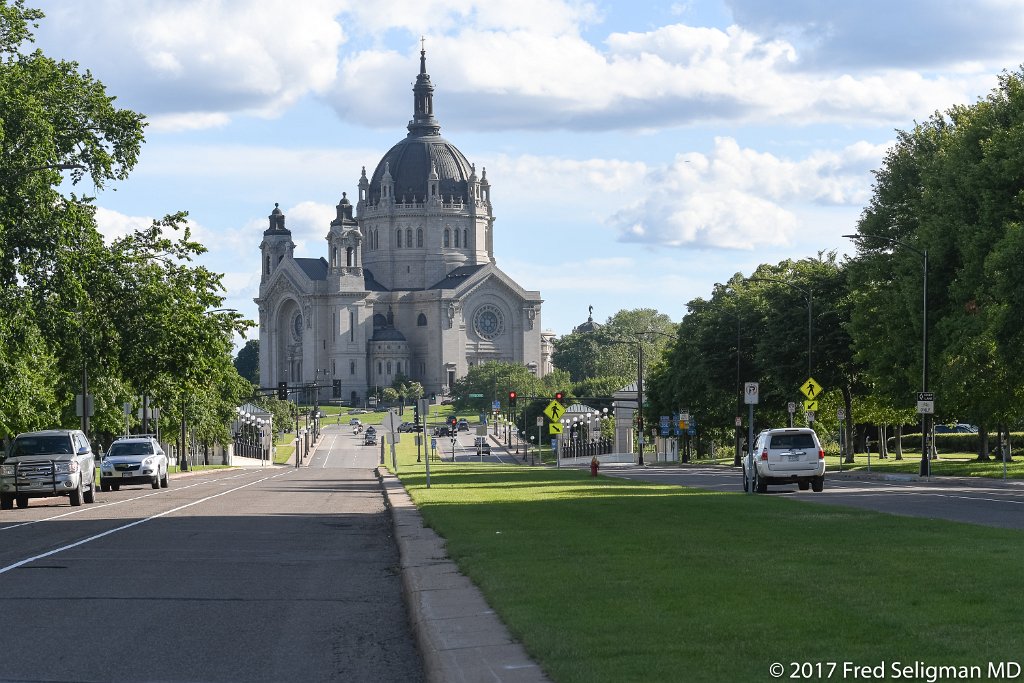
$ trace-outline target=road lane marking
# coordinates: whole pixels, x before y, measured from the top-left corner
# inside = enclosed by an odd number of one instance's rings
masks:
[[[156,491],[148,492],[131,498],[112,502],[92,504],[87,507],[83,506],[73,510],[42,519],[30,520],[6,526],[0,527],[0,531],[3,531],[59,519],[70,516],[138,500],[162,494],[169,493],[170,489],[163,489]],[[182,486],[175,486],[174,491],[181,491],[205,484],[216,483],[235,479],[248,473],[244,473],[220,478],[209,478]]]
[[[94,535],[29,558],[24,559],[0,569],[0,574],[2,574],[30,563],[91,542],[119,532],[194,506],[225,495],[289,473],[285,471],[256,480],[171,509]]]

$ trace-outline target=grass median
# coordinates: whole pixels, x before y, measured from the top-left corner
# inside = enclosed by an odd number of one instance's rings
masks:
[[[791,672],[790,662],[851,662],[866,665],[897,661],[947,665],[971,665],[1016,658],[1024,648],[1024,635],[1009,626],[1019,620],[1018,601],[1009,596],[1021,574],[1018,556],[1024,536],[1020,532],[888,515],[767,496],[750,496],[630,482],[602,476],[592,480],[588,471],[516,466],[433,463],[428,490],[422,464],[415,463],[415,445],[399,444],[399,475],[429,525],[446,539],[449,554],[484,593],[513,633],[557,682],[572,681],[769,680],[769,665],[779,661]]]

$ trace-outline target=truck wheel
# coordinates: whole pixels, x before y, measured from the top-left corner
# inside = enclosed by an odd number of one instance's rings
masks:
[[[824,476],[819,476],[813,478],[811,485],[813,492],[822,492],[824,485]]]
[[[14,505],[14,497],[7,495],[0,495],[0,509],[4,510],[8,510],[13,509]]]
[[[742,484],[743,492],[745,493],[749,491],[749,485],[748,478],[745,471],[743,473],[743,480]]]
[[[110,488],[110,483],[106,481],[101,478],[101,484],[100,482],[101,491],[105,493],[110,491],[111,487]]]
[[[83,496],[85,504],[93,504],[95,501],[95,479],[90,484],[89,488],[85,491]]]
[[[159,489],[160,487],[160,480],[159,473],[158,473],[154,477],[151,482],[151,487],[154,489]]]
[[[810,482],[808,481],[803,481],[803,480],[798,482],[798,486],[799,490],[804,491],[808,490],[810,486]]]
[[[765,480],[760,477],[755,473],[755,486],[757,493],[766,493],[767,489],[767,484]]]
[[[29,507],[29,497],[26,495],[19,495],[16,497],[17,507],[23,509]]]
[[[70,506],[81,506],[83,496],[81,479],[80,479],[78,487],[70,493]]]
[[[169,484],[168,479],[168,474],[166,468],[160,480],[160,484],[161,488],[168,488]]]

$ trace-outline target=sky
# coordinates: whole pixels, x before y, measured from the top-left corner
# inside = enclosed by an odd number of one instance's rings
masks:
[[[188,211],[195,236],[209,248],[201,263],[225,276],[226,305],[258,320],[259,244],[275,204],[281,204],[300,257],[326,257],[326,232],[343,192],[354,198],[362,166],[369,176],[384,153],[407,134],[422,37],[442,134],[488,175],[495,221],[494,249],[497,265],[525,288],[542,292],[542,327],[562,336],[587,319],[589,305],[599,323],[623,309],[652,307],[678,321],[692,298],[709,296],[715,284],[766,263],[856,251],[847,239],[871,196],[873,177],[897,135],[937,111],[974,102],[995,88],[1000,71],[1018,69],[1024,52],[1024,0],[857,0],[694,0],[674,2],[515,0],[27,0],[47,14],[36,33],[36,45],[51,57],[75,60],[101,80],[120,105],[147,115],[146,144],[131,178],[110,185],[97,196],[99,230],[110,239],[179,209]]]

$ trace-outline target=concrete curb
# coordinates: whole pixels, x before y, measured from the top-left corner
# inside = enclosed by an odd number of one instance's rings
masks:
[[[476,587],[447,556],[443,540],[432,530],[423,526],[421,516],[401,482],[382,466],[376,472],[392,517],[393,531],[399,548],[402,585],[410,621],[424,664],[427,679],[435,683],[471,683],[489,681],[524,683],[549,683],[541,667],[528,656],[522,645],[513,640],[504,625]]]

